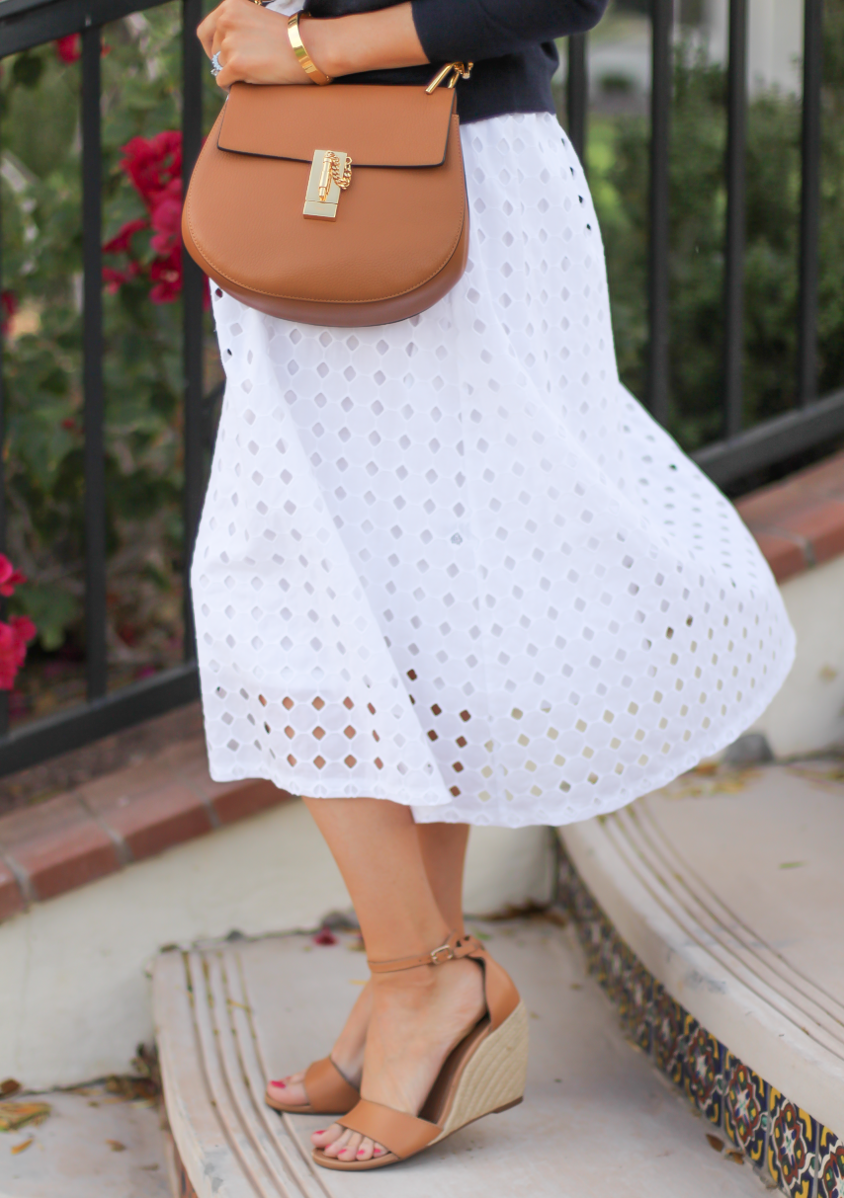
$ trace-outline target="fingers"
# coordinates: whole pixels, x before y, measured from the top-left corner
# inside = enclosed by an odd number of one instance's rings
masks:
[[[227,53],[224,47],[221,47],[219,61],[222,69],[215,79],[217,86],[224,90],[228,90],[234,82],[251,82],[239,65],[237,54]]]
[[[238,17],[242,18],[244,13],[244,0],[222,0],[222,2],[206,16],[197,28],[197,35],[203,47],[204,51],[209,58],[220,49],[219,44],[214,44],[227,32],[237,27]],[[246,11],[256,6],[249,1],[249,6]]]
[[[204,52],[210,58],[214,52],[214,48],[213,43],[217,28],[219,8],[214,10],[206,16],[197,28],[197,35],[201,43]]]

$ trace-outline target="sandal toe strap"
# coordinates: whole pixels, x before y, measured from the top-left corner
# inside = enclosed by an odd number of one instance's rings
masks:
[[[359,1100],[359,1091],[346,1080],[329,1056],[312,1063],[305,1072],[303,1083],[309,1103],[313,1112],[319,1114],[328,1114],[353,1107]]]
[[[361,1099],[348,1114],[337,1120],[340,1125],[378,1142],[400,1159],[404,1159],[418,1153],[439,1135],[441,1130],[436,1124],[395,1110],[381,1104]]]

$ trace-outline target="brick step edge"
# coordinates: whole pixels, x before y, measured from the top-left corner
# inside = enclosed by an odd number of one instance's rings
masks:
[[[739,514],[756,540],[777,581],[781,583],[844,553],[844,451],[818,464],[793,474],[781,482],[760,489],[739,500],[736,505]]]
[[[109,774],[34,806],[18,809],[0,817],[0,922],[26,911],[33,903],[51,899],[210,832],[282,804],[294,797],[265,780],[248,779],[227,783],[213,783],[208,774],[204,741],[198,737],[167,748],[155,758]]]

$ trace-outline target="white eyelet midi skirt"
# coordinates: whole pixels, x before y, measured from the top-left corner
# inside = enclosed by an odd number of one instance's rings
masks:
[[[192,580],[205,724],[212,777],[221,781],[260,776],[297,795],[378,797],[411,806],[416,820],[498,825],[563,824],[612,810],[669,780],[734,740],[764,710],[791,667],[795,640],[772,574],[732,506],[621,385],[616,370],[603,252],[596,216],[578,159],[553,116],[534,114],[497,117],[461,130],[472,221],[468,269],[452,292],[424,314],[396,324],[355,330],[306,326],[269,318],[217,290],[213,305],[227,383],[210,480],[193,559]]]

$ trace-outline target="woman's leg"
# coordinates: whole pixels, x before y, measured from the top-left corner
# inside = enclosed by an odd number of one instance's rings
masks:
[[[464,932],[463,919],[463,881],[465,858],[469,834],[469,824],[430,823],[415,825],[425,870],[436,902],[449,929],[456,931],[462,936]]]
[[[419,834],[408,807],[383,800],[359,799],[305,800],[343,875],[360,922],[368,956],[377,961],[424,954],[443,943],[451,929],[436,900],[427,873]],[[417,1114],[449,1052],[482,1016],[484,1008],[482,971],[471,960],[457,960],[441,968],[420,967],[371,977],[372,1013],[366,1043],[361,1096],[411,1114]],[[324,1132],[314,1134],[314,1143],[342,1159],[367,1159],[382,1148],[334,1124]],[[439,869],[447,840],[428,833],[429,860]],[[453,860],[460,862],[463,854],[453,844]]]
[[[462,824],[431,823],[415,825],[424,867],[434,898],[448,928],[463,934],[462,892],[464,864],[470,826]],[[356,1085],[360,1084],[367,1030],[371,1014],[372,988],[368,984],[360,993],[331,1052],[333,1061],[347,1079]],[[300,1071],[270,1084],[277,1089],[278,1097],[294,1105],[306,1103],[307,1097],[303,1083],[304,1072]]]

